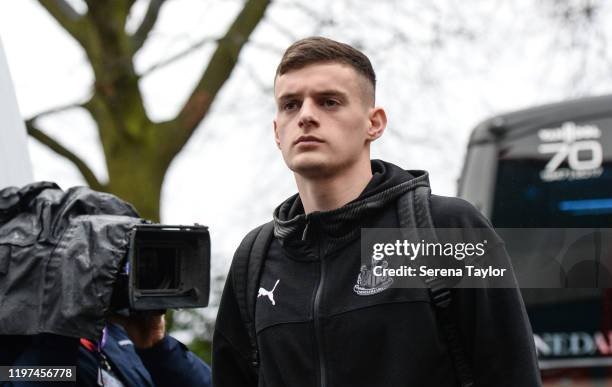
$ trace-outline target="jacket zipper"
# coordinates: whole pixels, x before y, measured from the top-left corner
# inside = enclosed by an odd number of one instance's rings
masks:
[[[325,263],[323,257],[321,257],[321,242],[319,239],[320,234],[317,226],[317,234],[316,232],[318,250],[318,254],[320,262],[320,276],[314,300],[313,307],[314,328],[317,347],[317,353],[319,362],[320,384],[319,382],[320,387],[326,387],[326,370],[322,335],[320,311],[320,305],[324,283],[325,273]],[[310,222],[308,222],[306,227],[309,227]]]
[[[326,387],[326,372],[321,328],[320,313],[319,314],[321,295],[322,291],[324,282],[325,269],[325,265],[323,260],[321,260],[321,276],[319,281],[319,285],[316,292],[314,304],[315,334],[317,342],[320,376],[320,387]]]

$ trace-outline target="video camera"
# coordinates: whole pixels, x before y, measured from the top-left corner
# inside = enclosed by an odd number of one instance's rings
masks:
[[[94,191],[86,187],[73,187],[64,192],[52,182],[37,182],[20,188],[11,186],[0,191],[0,335],[31,335],[48,332],[60,335],[98,340],[109,313],[130,314],[138,311],[204,307],[208,304],[210,283],[210,240],[208,228],[200,225],[186,226],[158,225],[141,218],[132,205],[108,193]]]
[[[198,225],[190,226],[178,226],[147,224],[133,226],[129,238],[129,247],[125,263],[116,280],[111,301],[111,310],[118,311],[128,309],[133,311],[154,310],[173,308],[189,308],[204,307],[208,305],[210,285],[210,239],[207,227]]]

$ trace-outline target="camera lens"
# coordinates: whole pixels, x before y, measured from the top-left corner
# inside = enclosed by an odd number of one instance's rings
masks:
[[[179,270],[179,259],[177,250],[173,248],[148,246],[139,251],[136,268],[136,286],[142,290],[169,290],[178,288]]]

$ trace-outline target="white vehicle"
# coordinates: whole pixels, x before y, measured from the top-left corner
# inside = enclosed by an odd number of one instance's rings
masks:
[[[22,186],[33,181],[32,170],[27,147],[27,136],[25,126],[18,107],[15,93],[3,47],[0,40],[0,189],[9,186]]]

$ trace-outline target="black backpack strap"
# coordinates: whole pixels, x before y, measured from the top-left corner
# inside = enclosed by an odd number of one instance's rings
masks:
[[[475,386],[472,370],[460,336],[458,326],[450,306],[452,300],[451,295],[451,285],[446,277],[428,277],[425,281],[442,330],[448,345],[457,376],[462,387],[471,387]],[[398,214],[400,226],[408,239],[417,241],[423,239],[429,241],[436,242],[437,238],[430,209],[430,188],[426,186],[419,186],[401,196],[398,202]]]
[[[251,367],[257,372],[259,364],[258,346],[257,345],[255,325],[255,303],[261,272],[268,248],[273,238],[273,220],[261,226],[260,226],[248,233],[241,243],[236,252],[234,257],[232,271],[234,289],[242,320],[245,325],[249,338],[251,348],[250,357]]]

